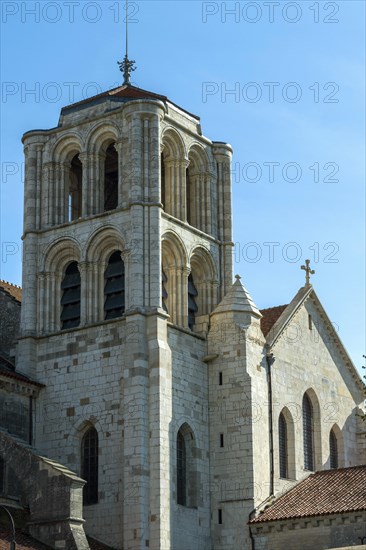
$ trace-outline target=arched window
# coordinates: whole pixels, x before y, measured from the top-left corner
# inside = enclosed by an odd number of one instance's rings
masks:
[[[98,501],[98,433],[94,427],[90,427],[85,434],[82,441],[82,472],[81,477],[86,481],[86,485],[84,486],[83,501],[84,505],[96,504]]]
[[[62,310],[61,315],[61,328],[66,329],[79,326],[80,322],[80,304],[81,284],[81,280],[77,262],[71,262],[67,268],[61,285],[62,294],[61,303]]]
[[[106,155],[104,169],[104,211],[109,211],[117,208],[118,204],[118,154],[112,143],[106,150]]]
[[[187,499],[187,490],[186,467],[186,448],[184,436],[180,429],[177,435],[177,504],[185,506]]]
[[[304,468],[313,471],[314,469],[314,450],[313,427],[313,410],[311,402],[307,394],[305,394],[303,398],[302,408],[303,418],[303,436],[304,458]]]
[[[69,175],[68,203],[68,221],[70,222],[79,218],[82,214],[82,164],[79,158],[79,155],[75,155],[72,160]]]
[[[334,469],[338,468],[338,445],[336,436],[333,430],[333,428],[330,432],[329,437],[329,445],[330,465],[330,469]]]
[[[198,292],[195,286],[192,274],[190,274],[188,278],[188,326],[192,331],[195,323],[195,316],[198,310],[195,298],[198,296]]]
[[[165,312],[168,313],[167,303],[168,295],[166,288],[166,284],[168,281],[167,277],[163,270],[162,271],[162,306]]]
[[[104,306],[105,320],[120,317],[125,312],[125,272],[124,263],[121,258],[121,253],[117,251],[112,254],[109,260],[105,273],[105,289],[104,287],[105,301]]]
[[[278,425],[279,433],[279,463],[280,477],[284,479],[288,478],[288,448],[287,427],[286,420],[282,412],[279,417],[279,427]]]

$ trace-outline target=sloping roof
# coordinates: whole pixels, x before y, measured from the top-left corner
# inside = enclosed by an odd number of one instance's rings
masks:
[[[261,325],[261,329],[265,337],[269,333],[271,329],[276,322],[284,311],[289,305],[280,305],[282,306],[277,306],[260,310],[261,315],[262,313]]]
[[[259,318],[261,317],[261,314],[251,297],[249,293],[242,284],[240,276],[236,274],[236,280],[231,287],[222,300],[214,310],[212,314],[232,312],[238,312],[249,313]]]
[[[4,290],[5,291],[16,300],[21,303],[22,297],[22,289],[20,286],[14,285],[6,281],[4,281],[0,279],[0,289]]]
[[[311,475],[280,497],[267,509],[256,518],[252,519],[250,523],[259,523],[282,520],[325,515],[366,510],[366,466],[357,466],[341,469],[320,471]]]
[[[16,528],[16,550],[51,550],[52,547],[49,546],[37,541],[29,535],[21,530]],[[0,550],[9,550],[10,546],[11,539],[10,530],[10,524],[7,530],[2,524],[0,527]],[[89,544],[91,550],[114,550],[109,546],[107,546],[94,539],[90,537],[87,537]]]
[[[0,375],[5,377],[10,378],[39,387],[45,387],[44,384],[35,381],[18,371],[15,370],[15,366],[9,358],[4,355],[0,353]]]
[[[177,107],[184,112],[196,119],[201,120],[198,116],[191,113],[180,107],[171,101],[165,95],[158,94],[130,85],[123,85],[103,92],[91,97],[69,105],[62,108],[61,113],[70,109],[74,109],[105,98],[118,99],[129,101],[127,100],[146,99],[151,99],[160,100],[165,103],[168,102]]]
[[[50,550],[51,546],[47,546],[37,541],[22,531],[17,529],[16,532],[16,550]],[[10,543],[12,539],[10,535],[10,524],[8,529],[5,529],[2,524],[0,527],[0,550],[9,550],[10,546]]]

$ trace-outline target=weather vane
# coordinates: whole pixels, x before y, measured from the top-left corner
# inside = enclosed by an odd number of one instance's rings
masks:
[[[302,264],[301,269],[306,271],[306,285],[304,286],[309,286],[311,285],[310,280],[310,275],[314,275],[315,274],[315,270],[312,270],[310,267],[310,260],[305,260],[305,264],[307,265],[303,265]]]
[[[129,60],[128,55],[128,0],[126,0],[126,51],[123,62],[117,62],[119,66],[120,70],[123,74],[124,78],[123,85],[129,85],[130,83],[131,73],[136,70],[135,64],[135,60]]]

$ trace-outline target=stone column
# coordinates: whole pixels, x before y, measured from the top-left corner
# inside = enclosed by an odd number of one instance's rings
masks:
[[[218,238],[222,241],[221,256],[221,279],[222,283],[221,297],[223,297],[232,285],[233,272],[232,274],[233,265],[232,250],[233,246],[232,237],[232,223],[231,184],[231,170],[232,150],[230,145],[214,143],[214,154],[217,162],[218,176],[218,208],[219,212],[218,221]]]
[[[78,266],[80,274],[81,284],[80,309],[80,326],[86,325],[88,321],[88,293],[93,292],[99,292],[99,289],[93,288],[88,287],[88,276],[90,268],[90,264],[87,262],[79,262]]]
[[[35,227],[37,230],[41,228],[41,206],[42,208],[41,200],[42,184],[43,164],[42,166],[43,157],[42,153],[43,149],[43,145],[37,145],[36,149],[37,151],[37,163],[36,186],[36,212]]]
[[[38,335],[42,335],[45,330],[45,275],[43,272],[39,272],[37,277],[38,295],[39,298],[37,316],[37,331]]]
[[[127,157],[126,152],[126,140],[125,139],[115,142],[114,147],[117,152],[118,156],[118,208],[125,206],[124,201],[124,187],[125,183],[123,171],[124,161]]]
[[[90,184],[90,156],[88,152],[83,152],[79,154],[79,158],[82,164],[82,193],[81,216],[84,217],[89,216],[91,212],[90,205],[90,197],[91,193]]]
[[[24,147],[25,161],[25,173],[24,196],[24,233],[36,229],[36,196],[37,174],[37,145],[32,143]]]

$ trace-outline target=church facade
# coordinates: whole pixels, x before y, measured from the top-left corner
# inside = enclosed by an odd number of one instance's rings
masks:
[[[115,549],[230,550],[254,548],[256,536],[250,521],[276,498],[313,472],[366,464],[365,430],[360,419],[364,386],[310,283],[308,265],[306,282],[289,304],[260,312],[237,275],[234,285],[232,272],[231,149],[228,143],[211,141],[202,134],[200,119],[159,95],[126,85],[62,109],[57,128],[27,132],[23,138],[26,158],[23,279],[20,338],[17,347],[17,369],[28,379],[37,383],[32,413],[32,444],[39,454],[67,467],[69,494],[83,490],[83,514],[86,533]],[[88,548],[85,536],[66,543],[50,530],[47,543],[56,548]]]

